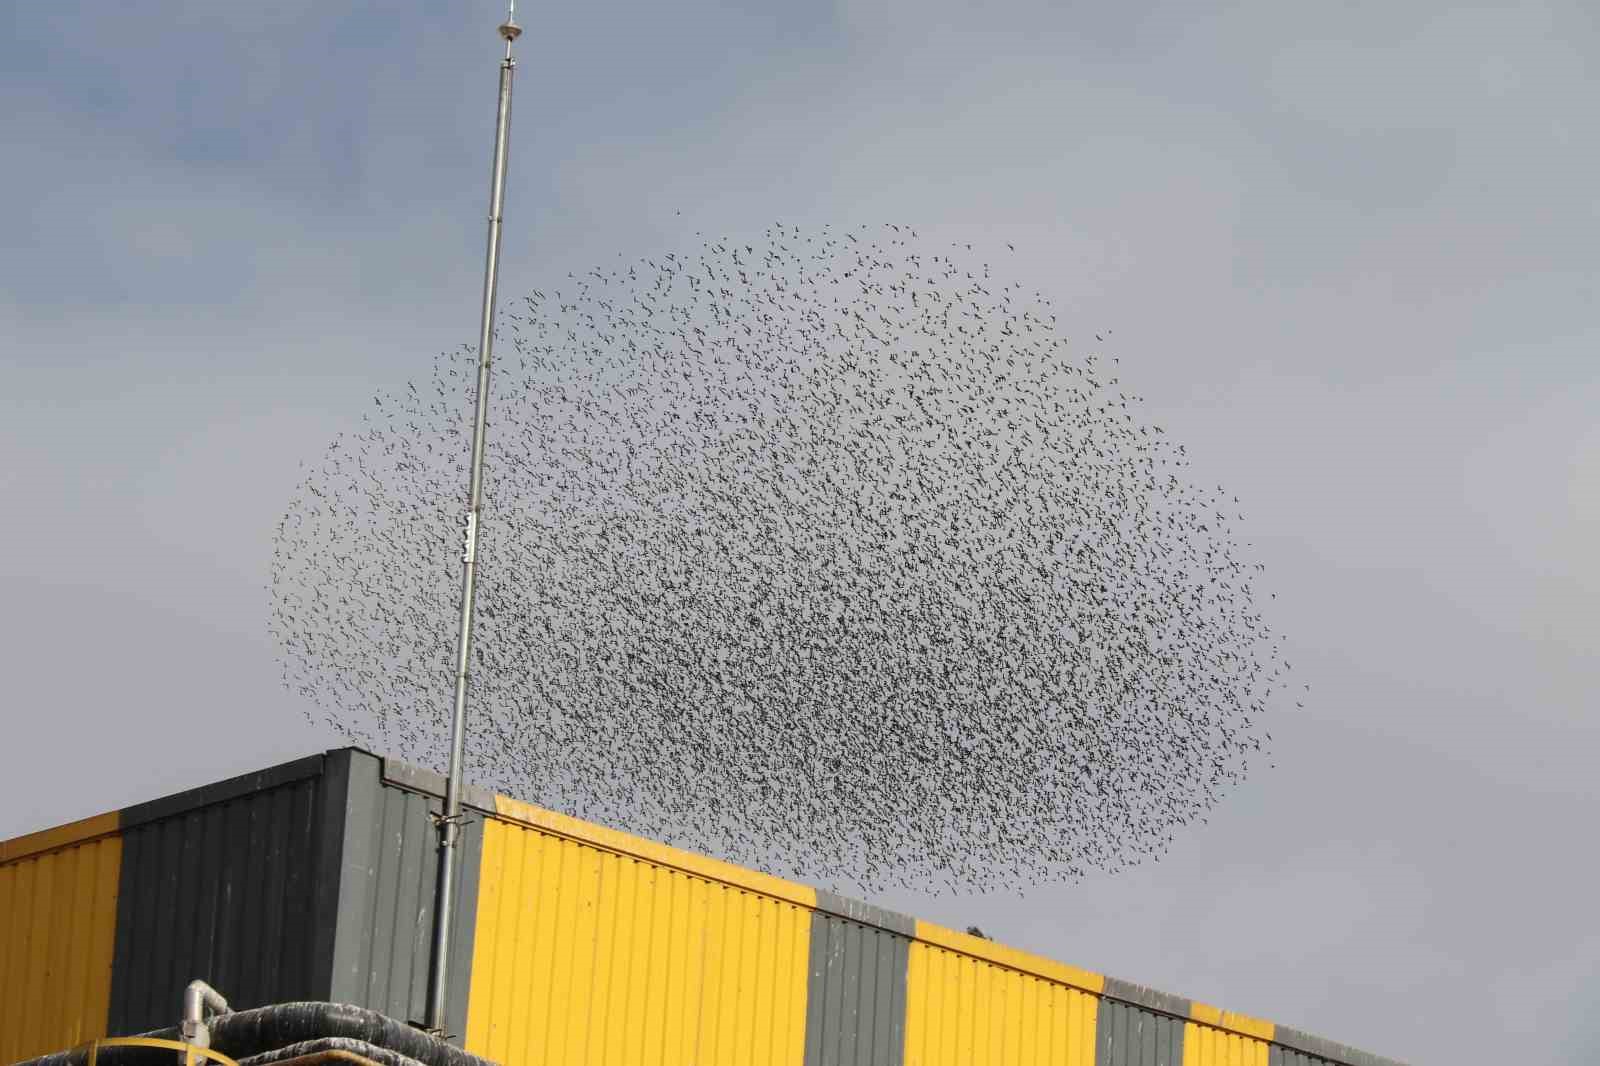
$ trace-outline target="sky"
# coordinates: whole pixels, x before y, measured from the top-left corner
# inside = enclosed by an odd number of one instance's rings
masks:
[[[1159,862],[1034,893],[928,898],[905,890],[876,901],[1081,966],[1286,1024],[1417,1064],[1600,1062],[1600,923],[1595,922],[1600,568],[1600,324],[1600,152],[1589,135],[1600,22],[1584,5],[1054,3],[858,0],[817,3],[603,2],[523,6],[501,291],[512,298],[592,265],[697,245],[694,233],[757,234],[769,224],[914,224],[928,233],[1016,243],[1017,267],[1053,297],[1068,337],[1110,329],[1124,380],[1191,456],[1194,476],[1237,494],[1289,660],[1312,692],[1271,724],[1273,757]],[[491,3],[58,3],[0,12],[0,448],[0,661],[6,672],[3,838],[341,744],[283,689],[266,619],[273,529],[309,463],[383,391],[425,374],[435,355],[475,340],[501,8]]]

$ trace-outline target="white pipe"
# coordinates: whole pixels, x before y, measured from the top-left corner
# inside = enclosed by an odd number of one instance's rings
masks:
[[[183,995],[183,1012],[181,1026],[181,1037],[184,1042],[196,1047],[209,1048],[211,1034],[205,1020],[205,1012],[208,1007],[214,1017],[231,1013],[231,1008],[224,997],[204,981],[196,979],[185,988]],[[180,1061],[185,1061],[186,1056],[180,1056]]]

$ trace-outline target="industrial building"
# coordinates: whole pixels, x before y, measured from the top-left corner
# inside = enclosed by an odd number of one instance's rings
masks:
[[[1390,1060],[1265,1021],[1118,980],[792,882],[547,811],[510,798],[468,789],[448,987],[447,1038],[473,1056],[510,1066],[553,1064],[980,1066],[987,1063],[1110,1066],[1393,1066]],[[347,1003],[407,1024],[425,1017],[442,777],[348,747],[0,843],[0,1062],[11,1063],[79,1047],[96,1038],[155,1032],[174,1025],[190,981],[208,981],[237,1010],[289,1003]]]

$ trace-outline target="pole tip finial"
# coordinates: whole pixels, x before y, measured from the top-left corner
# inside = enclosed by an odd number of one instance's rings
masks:
[[[515,40],[520,35],[522,31],[515,21],[515,0],[508,0],[506,21],[498,27],[499,33],[508,43]]]

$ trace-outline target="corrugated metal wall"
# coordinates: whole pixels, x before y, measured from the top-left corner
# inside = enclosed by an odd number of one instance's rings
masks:
[[[1185,1024],[1183,1066],[1268,1066],[1269,1044],[1238,1033],[1190,1022]]]
[[[742,1066],[754,1062],[803,1066],[810,907],[683,868],[712,866],[707,861],[670,863],[500,818],[485,826],[477,929],[466,1046],[472,1052],[509,1064],[625,1063],[640,1066]],[[672,850],[640,842],[640,850],[666,852]]]
[[[197,977],[204,978],[241,1006],[326,997],[326,967],[315,958],[318,936],[331,925],[332,909],[318,887],[338,871],[326,869],[322,759],[321,755],[123,811],[123,846],[109,1028],[115,1034],[135,1033],[174,1023],[185,984]]]
[[[1270,1050],[1268,1061],[1268,1066],[1337,1066],[1332,1061],[1300,1050],[1274,1045]]]
[[[819,890],[816,911],[811,918],[804,1066],[875,1066],[901,1063],[904,1049],[908,952],[915,923],[898,915]]]
[[[21,980],[23,992],[0,1001],[0,1013],[17,1004],[35,1028],[69,1010],[76,1021],[47,1025],[45,1033],[130,1034],[174,1023],[184,985],[196,977],[208,980],[240,1007],[302,999],[331,1000],[369,1006],[406,1021],[423,1018],[433,909],[438,799],[382,779],[382,759],[345,748],[101,816],[112,835],[96,847],[93,873],[73,873],[71,853],[6,865],[0,881],[15,899],[55,900],[46,919],[7,906],[7,950],[0,954],[0,978]],[[481,843],[481,815],[472,815],[464,832],[456,887],[460,904],[454,940],[449,1031],[464,1033]],[[103,958],[97,1002],[68,994],[79,978],[50,953],[80,946],[63,938],[90,934],[104,938],[101,956],[85,955],[81,965],[92,968]],[[80,903],[100,923],[79,928],[66,904],[73,897],[53,890],[75,877]],[[43,1046],[46,1051],[73,1042],[51,1036]],[[9,951],[12,933],[23,937],[21,950]],[[34,1003],[48,986],[47,1010]]]
[[[1024,954],[917,922],[918,940],[910,946],[905,1066],[1094,1066],[1098,977],[1075,970],[1069,980],[1053,979]],[[1016,967],[977,953],[1015,956]]]
[[[1275,1034],[1309,1048],[1337,1047],[1348,1066],[1392,1066],[1381,1060],[1243,1016],[1103,976],[834,895],[693,855],[495,796],[495,812],[486,823],[466,1047],[509,1066],[579,1063],[693,1064],[767,1062],[815,1066],[1255,1066],[1314,1066],[1281,1056]]]
[[[1392,1060],[1284,1026],[1275,1026],[1272,1038],[1274,1042],[1269,1051],[1268,1066],[1397,1066]]]
[[[337,924],[328,999],[371,1007],[402,1021],[425,1021],[437,874],[438,834],[433,816],[442,813],[442,800],[415,789],[432,790],[433,781],[413,773],[406,789],[385,781],[379,758],[356,751],[342,769],[346,775]],[[452,933],[446,1032],[458,1041],[465,1032],[483,831],[483,815],[468,810],[459,843],[455,888],[457,906]]]
[[[1273,1024],[1114,978],[1106,978],[1100,1007],[1096,1066],[1267,1066],[1267,1056],[1274,1029]]]
[[[788,1066],[1028,1066],[1394,1066],[1391,1061],[1312,1036],[1079,969],[823,892],[468,788],[446,1025],[469,1049],[510,1066],[578,1063],[659,1064],[776,1063]],[[434,893],[439,776],[346,748],[0,845],[0,1062],[59,1049],[105,1033],[127,1034],[175,1022],[184,983],[207,978],[241,1008],[293,999],[329,999],[372,1007],[406,1022],[424,1012]]]
[[[0,850],[0,1062],[14,1062],[105,1035],[112,974],[112,949],[116,918],[116,897],[121,855],[117,816],[113,813],[10,842]]]
[[[1186,1022],[1181,1019],[1149,1010],[1140,1006],[1104,997],[1099,1003],[1095,1066],[1186,1066],[1184,1037]]]
[[[1198,1003],[1191,1003],[1189,1013],[1192,1020],[1185,1028],[1185,1066],[1268,1066],[1268,1055],[1275,1028],[1272,1023]]]

